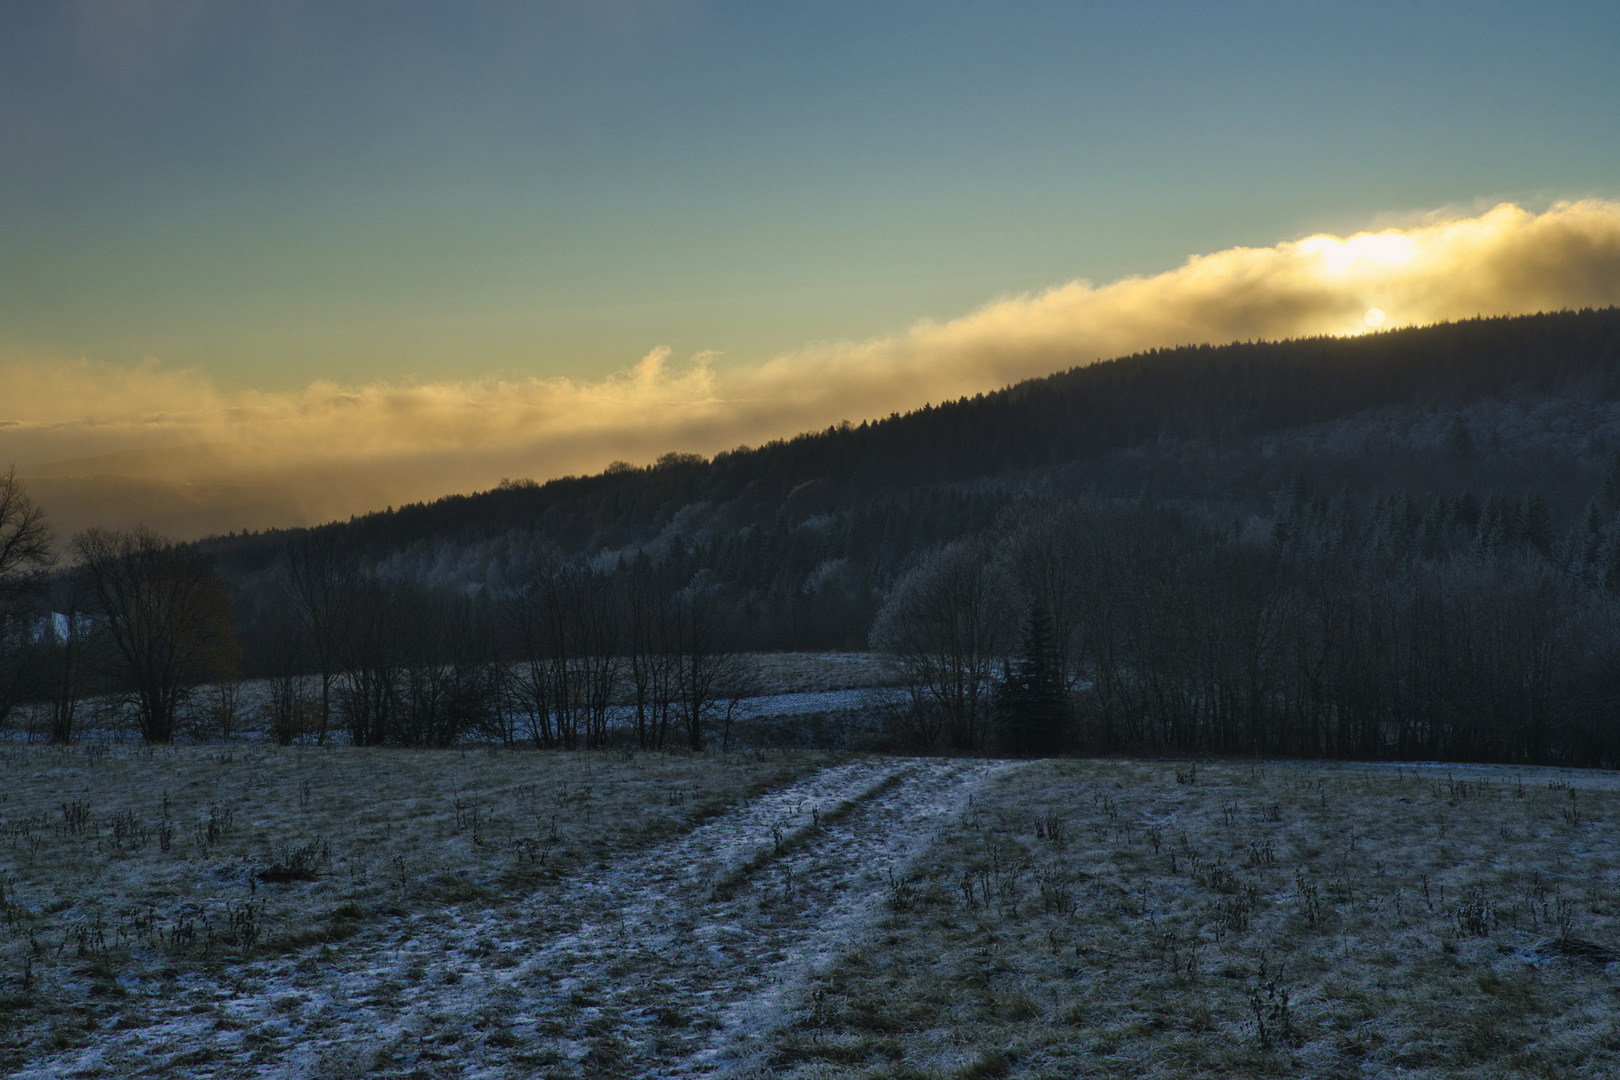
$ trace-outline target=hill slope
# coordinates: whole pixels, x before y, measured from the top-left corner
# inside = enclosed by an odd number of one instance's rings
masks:
[[[288,725],[300,723],[299,673],[325,671],[319,711],[358,742],[449,743],[471,732],[511,739],[524,722],[542,746],[613,741],[611,704],[634,691],[638,745],[663,747],[680,715],[692,747],[701,745],[719,660],[741,650],[879,646],[907,665],[912,711],[891,718],[894,739],[933,746],[1116,749],[1602,763],[1620,760],[1614,672],[1620,671],[1620,311],[1610,309],[1455,324],[1372,336],[1165,350],[1080,368],[958,402],[716,456],[668,455],[653,466],[502,488],[303,531],[228,537],[198,546],[228,578],[247,673],[282,676]],[[1061,688],[1045,697],[988,691],[997,681]],[[725,673],[740,694],[747,674],[737,665]]]
[[[1584,506],[1611,451],[1620,447],[1620,309],[1467,321],[1365,336],[1166,349],[1080,367],[983,395],[722,454],[711,460],[671,453],[649,468],[623,467],[592,476],[519,483],[323,526],[364,551],[370,561],[475,583],[502,559],[553,548],[573,558],[647,547],[658,557],[677,536],[686,546],[776,535],[767,556],[780,562],[794,545],[778,532],[849,533],[841,545],[809,544],[831,558],[857,557],[889,567],[926,545],[982,525],[1004,499],[1033,488],[1157,500],[1225,517],[1269,513],[1278,492],[1299,479],[1371,493],[1399,487],[1417,497],[1464,488],[1517,494],[1535,487],[1565,517]],[[203,542],[235,577],[263,568],[298,529]]]

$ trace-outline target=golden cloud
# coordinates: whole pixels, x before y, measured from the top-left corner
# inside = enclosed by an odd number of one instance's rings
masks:
[[[906,409],[1108,357],[1174,344],[1366,332],[1377,308],[1385,328],[1467,317],[1620,303],[1620,202],[1563,202],[1537,214],[1507,203],[1483,214],[1343,237],[1316,235],[1263,248],[1237,248],[1192,258],[1172,271],[1095,286],[1082,280],[995,302],[953,321],[919,323],[894,337],[813,345],[757,364],[718,366],[707,353],[675,366],[666,347],[655,348],[628,370],[596,381],[554,377],[343,386],[323,381],[292,392],[221,392],[199,371],[167,371],[155,362],[121,368],[84,360],[0,364],[8,399],[0,407],[0,461],[14,460],[62,527],[145,519],[180,534],[306,522],[489,485],[503,475],[550,476],[598,469],[614,458],[647,460],[672,447],[706,451]],[[116,476],[144,483],[120,489],[128,505],[106,504]]]

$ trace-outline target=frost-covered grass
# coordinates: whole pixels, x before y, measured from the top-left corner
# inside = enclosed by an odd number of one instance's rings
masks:
[[[0,1068],[10,1070],[85,1050],[90,1074],[118,1075],[126,1066],[95,1067],[95,1048],[121,1030],[154,1029],[142,1069],[209,1069],[218,1052],[200,1050],[193,1028],[239,1028],[229,1003],[291,976],[283,1016],[299,1011],[296,975],[389,946],[404,926],[473,916],[497,920],[519,902],[557,888],[701,823],[760,793],[787,784],[819,763],[810,755],[621,756],[527,752],[285,748],[271,746],[146,748],[90,743],[64,748],[18,745],[0,749],[0,870],[5,928],[0,933]],[[289,1050],[290,1027],[258,1024],[240,1033],[234,1057],[240,1067],[279,1061]],[[164,1034],[178,1012],[197,1022]],[[355,994],[385,991],[357,985]]]
[[[1052,761],[1033,764],[979,790],[969,814],[936,841],[908,881],[895,885],[880,926],[817,979],[805,1006],[780,1033],[761,1075],[812,1076],[1581,1076],[1620,1076],[1620,966],[1606,949],[1620,949],[1620,787],[1614,774],[1507,768],[1407,768],[1349,765]]]
[[[765,695],[800,694],[898,685],[903,677],[899,669],[882,654],[868,652],[816,653],[757,653],[748,657],[758,666],[760,693]]]
[[[589,1076],[1611,1076],[1620,1071],[1620,852],[1620,776],[1504,767],[1102,761],[1007,762],[788,754],[682,756],[244,747],[144,748],[95,744],[0,748],[0,865],[6,929],[0,933],[0,1068],[26,1076],[584,1077]]]

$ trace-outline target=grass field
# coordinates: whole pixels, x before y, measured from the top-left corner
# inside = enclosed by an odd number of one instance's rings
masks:
[[[808,1006],[780,1039],[772,1061],[779,1076],[841,1075],[856,1066],[874,1076],[1620,1076],[1620,934],[1620,797],[1612,774],[1468,767],[1421,769],[1348,765],[1052,761],[1021,769],[986,791],[960,823],[935,842],[872,936],[816,981]]]
[[[5,936],[0,973],[0,1065],[14,1069],[96,1045],[111,1031],[156,1026],[176,1007],[229,1025],[221,989],[244,994],[282,970],[331,964],[345,951],[372,951],[401,927],[469,907],[498,913],[513,901],[594,871],[612,859],[686,830],[761,791],[787,783],[816,763],[806,757],[640,758],[469,750],[436,752],[257,747],[147,749],[92,743],[70,748],[19,746],[0,750]],[[290,1048],[289,1033],[256,1032],[243,1040],[243,1064],[265,1065]],[[157,1039],[149,1064],[184,1067],[187,1048]]]
[[[16,745],[0,750],[0,1067],[24,1075],[767,1076],[1612,1076],[1620,1073],[1620,795],[1614,774],[1496,767],[1423,768],[1266,762],[1057,761],[1010,763],[776,753],[697,756],[237,747],[144,748],[90,742],[69,748]]]

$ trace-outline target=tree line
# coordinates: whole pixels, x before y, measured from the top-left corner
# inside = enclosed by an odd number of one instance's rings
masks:
[[[284,741],[307,735],[322,743],[336,727],[355,745],[387,744],[444,746],[468,736],[547,748],[594,748],[625,740],[643,748],[703,748],[712,733],[728,741],[731,709],[754,688],[751,665],[740,652],[720,592],[701,576],[679,580],[644,558],[608,572],[554,556],[502,591],[476,593],[384,578],[367,571],[334,534],[310,534],[289,543],[266,621],[279,664],[272,674],[272,727]]]
[[[644,469],[621,463],[596,476],[502,483],[498,489],[317,527],[174,544],[142,532],[81,534],[53,569],[48,530],[13,476],[0,494],[0,714],[26,699],[69,733],[86,709],[126,697],[148,738],[171,739],[177,727],[229,728],[242,706],[239,678],[270,679],[278,737],[434,746],[473,736],[545,746],[688,745],[725,730],[725,701],[745,680],[736,651],[881,647],[906,660],[917,705],[896,721],[896,739],[931,746],[1098,749],[1606,760],[1609,601],[1620,587],[1620,466],[1593,489],[1620,410],[1620,310],[1471,321],[1372,336],[1163,350],[1066,371],[990,394],[715,456],[670,453]],[[1561,427],[1495,428],[1480,402],[1540,411],[1552,400],[1588,409]],[[1362,451],[1345,455],[1305,436],[1332,418]],[[1416,412],[1450,433],[1402,442],[1391,433]]]
[[[1295,490],[1285,492],[1269,535],[1213,528],[1162,508],[1102,501],[1033,502],[1011,509],[993,532],[935,550],[897,583],[873,625],[872,643],[902,660],[912,692],[905,733],[917,744],[1030,751],[1208,753],[1370,759],[1544,762],[1611,767],[1620,762],[1620,519],[1614,494],[1594,500],[1582,526],[1554,536],[1538,499],[1481,501],[1467,490],[1420,510],[1401,494],[1360,502]],[[1620,492],[1620,460],[1605,487]]]
[[[310,534],[328,535],[379,577],[501,595],[551,555],[600,567],[646,552],[671,579],[686,580],[703,570],[726,595],[736,633],[761,650],[861,648],[888,589],[922,552],[989,529],[1010,503],[1033,494],[1106,500],[1146,495],[1200,519],[1271,516],[1276,493],[1294,472],[1364,499],[1404,488],[1415,500],[1471,486],[1485,500],[1539,494],[1554,533],[1580,512],[1604,455],[1620,441],[1620,311],[1609,309],[1456,323],[1373,335],[1160,350],[1071,370],[974,397],[703,458],[674,452],[643,468],[620,463],[595,476],[506,481],[498,488],[301,530],[217,538],[199,544],[234,590],[245,673],[262,676],[272,669],[260,623],[272,609],[253,595],[279,575],[288,543]],[[1491,401],[1530,413],[1550,394],[1589,412],[1560,428],[1499,442]],[[1399,441],[1398,432],[1414,413],[1450,418],[1451,434],[1433,445]],[[1298,436],[1330,420],[1360,450],[1349,455]]]
[[[474,593],[379,577],[331,532],[288,540],[270,584],[246,599],[260,607],[255,627],[268,681],[268,728],[277,741],[326,743],[339,733],[352,745],[447,746],[467,737],[547,748],[589,749],[627,741],[638,747],[703,749],[712,738],[728,743],[733,710],[756,686],[752,661],[739,651],[728,601],[704,573],[677,580],[645,556],[607,572],[553,557],[506,591]],[[167,744],[183,731],[227,735],[242,719],[241,652],[228,584],[195,545],[176,544],[145,530],[90,530],[71,538],[72,566],[53,575],[50,530],[18,481],[9,474],[0,481],[0,717],[27,701],[46,708],[53,741],[71,740],[88,701],[130,710],[145,741]]]
[[[1137,501],[1041,496],[1005,500],[991,525],[932,547],[891,580],[871,621],[870,644],[897,659],[912,694],[890,730],[897,746],[1022,753],[1159,752],[1615,764],[1620,750],[1620,456],[1579,521],[1560,532],[1540,496],[1480,498],[1467,489],[1420,508],[1402,492],[1365,499],[1313,490],[1301,479],[1282,492],[1264,533]],[[289,538],[267,584],[246,595],[267,680],[269,728],[278,740],[446,747],[465,737],[550,748],[690,747],[728,738],[731,710],[757,686],[740,648],[745,599],[693,560],[639,554],[596,566],[553,552],[498,592],[383,577],[330,531]],[[170,742],[187,722],[227,728],[240,704],[241,655],[228,585],[197,549],[142,532],[87,531],[72,539],[73,567],[50,576],[49,531],[19,483],[0,484],[0,594],[4,599],[2,708],[44,704],[53,738],[71,739],[80,705],[91,697],[126,702],[147,741]]]
[[[1575,384],[1592,400],[1620,398],[1620,308],[1466,320],[1366,335],[1167,348],[1083,365],[997,390],[860,423],[846,423],[713,456],[670,452],[645,468],[619,462],[600,473],[545,481],[511,480],[483,493],[458,494],[336,524],[369,559],[425,540],[490,538],[514,530],[537,534],[570,555],[645,539],[692,505],[726,507],[736,525],[768,525],[781,511],[798,520],[824,506],[852,506],[881,495],[991,479],[1024,470],[1051,469],[1163,438],[1223,444],[1418,398],[1451,407],[1487,398],[1525,398]],[[265,559],[279,557],[279,537],[237,539],[231,546],[246,556],[256,545]]]

